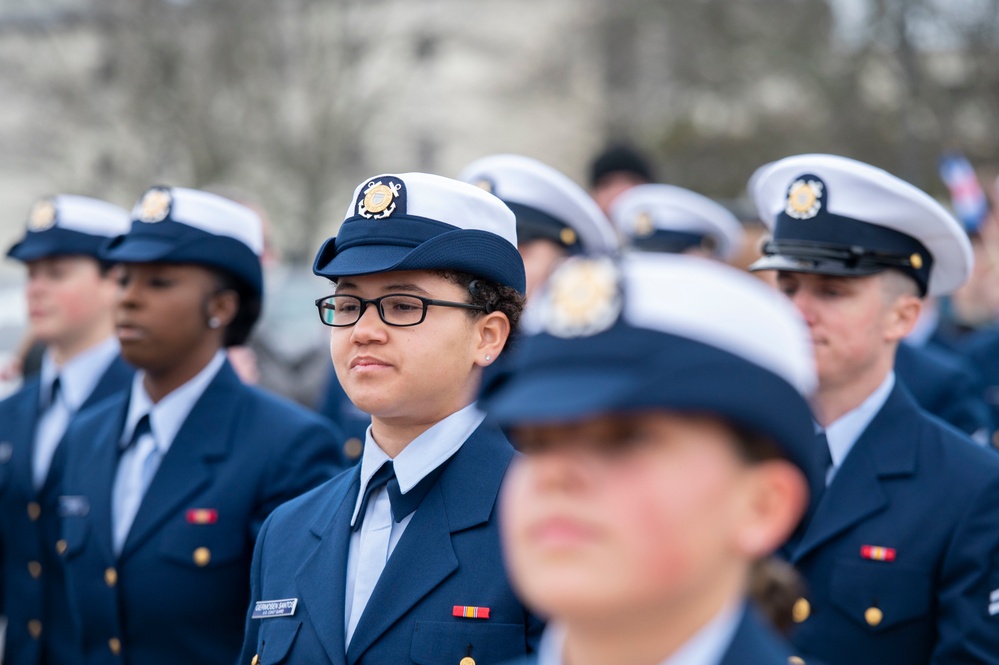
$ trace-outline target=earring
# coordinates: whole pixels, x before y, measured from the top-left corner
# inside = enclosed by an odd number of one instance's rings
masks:
[[[492,359],[490,355],[486,355],[485,357],[485,361],[491,361],[491,359]]]
[[[208,326],[212,329],[216,329],[220,327],[221,321],[216,317],[211,317],[208,322]]]

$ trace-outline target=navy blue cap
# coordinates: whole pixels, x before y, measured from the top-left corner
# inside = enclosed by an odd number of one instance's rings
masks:
[[[611,253],[618,249],[618,239],[613,226],[591,197],[567,176],[546,164],[525,156],[509,154],[499,154],[482,158],[465,167],[459,175],[460,180],[477,186],[498,197],[516,214],[518,242],[523,243],[538,239],[547,239],[561,246],[569,253]]]
[[[516,222],[513,213],[497,198],[472,185],[439,176],[420,173],[386,174],[367,179],[358,186],[338,234],[324,242],[314,261],[313,273],[335,281],[346,276],[409,270],[450,270],[470,273],[513,288],[523,293],[526,287],[523,261],[517,249]]]
[[[101,248],[109,239],[127,230],[129,222],[128,212],[122,208],[93,198],[70,195],[59,195],[38,199],[30,211],[25,235],[6,253],[9,257],[25,262],[56,256],[79,255],[99,258]]]
[[[809,479],[815,478],[816,455],[813,419],[805,397],[817,384],[808,329],[784,297],[771,288],[735,269],[705,259],[665,254],[637,253],[618,259],[571,258],[552,275],[540,299],[529,306],[522,322],[523,336],[513,351],[508,374],[494,376],[484,385],[479,404],[493,420],[505,426],[576,421],[602,414],[625,413],[651,409],[711,415],[771,438]]]
[[[630,188],[614,199],[610,213],[616,227],[620,229],[630,247],[642,251],[657,251],[675,253],[696,249],[722,261],[732,259],[742,245],[744,234],[743,228],[734,214],[725,207],[709,198],[687,189],[663,184],[645,184]]]
[[[763,246],[764,257],[751,266],[751,270],[781,270],[839,276],[865,276],[891,269],[899,270],[914,280],[924,295],[944,295],[958,288],[970,275],[973,260],[970,242],[961,226],[944,207],[924,192],[881,169],[845,157],[817,154],[788,157],[762,167],[751,177],[750,186],[761,220],[772,230],[773,238]]]
[[[104,260],[127,263],[179,263],[200,265],[220,269],[241,280],[259,296],[263,296],[263,279],[260,257],[263,247],[262,223],[257,213],[245,206],[220,196],[203,191],[172,187],[153,187],[145,193],[133,210],[131,230],[115,238],[104,247],[101,255]]]

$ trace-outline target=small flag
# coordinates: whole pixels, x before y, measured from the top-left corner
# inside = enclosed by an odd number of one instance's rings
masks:
[[[897,551],[893,548],[889,548],[880,546],[864,545],[861,548],[861,554],[862,558],[871,560],[891,562],[895,560]]]
[[[490,608],[486,607],[468,606],[461,606],[455,605],[452,612],[453,616],[465,618],[484,619],[489,619]]]
[[[941,157],[939,163],[940,177],[948,188],[955,214],[961,221],[966,231],[972,233],[979,229],[989,210],[988,202],[972,165],[964,155],[958,152],[950,152]]]
[[[218,521],[218,513],[217,509],[203,508],[188,509],[185,516],[188,523],[201,525],[214,524]]]

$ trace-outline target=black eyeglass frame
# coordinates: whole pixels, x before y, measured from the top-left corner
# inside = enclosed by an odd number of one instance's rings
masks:
[[[334,294],[316,299],[315,303],[322,323],[327,326],[341,328],[354,326],[363,316],[369,304],[374,304],[382,322],[392,327],[411,327],[421,324],[425,320],[429,306],[437,306],[457,308],[477,311],[488,312],[489,308],[483,305],[433,299],[406,293],[391,293],[372,299],[367,299],[351,294]],[[401,324],[391,322],[386,319],[381,303],[385,298],[404,297],[420,301],[424,306],[419,320],[413,323]],[[323,303],[334,298],[350,298],[359,302],[360,306],[356,320],[348,324],[339,324],[327,323],[323,316]]]

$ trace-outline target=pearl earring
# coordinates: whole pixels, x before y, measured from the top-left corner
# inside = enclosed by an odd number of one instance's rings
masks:
[[[491,361],[491,359],[492,359],[490,355],[486,355],[485,357],[485,361]]]
[[[212,329],[216,329],[220,327],[221,323],[218,317],[211,317],[208,322],[209,327]]]

